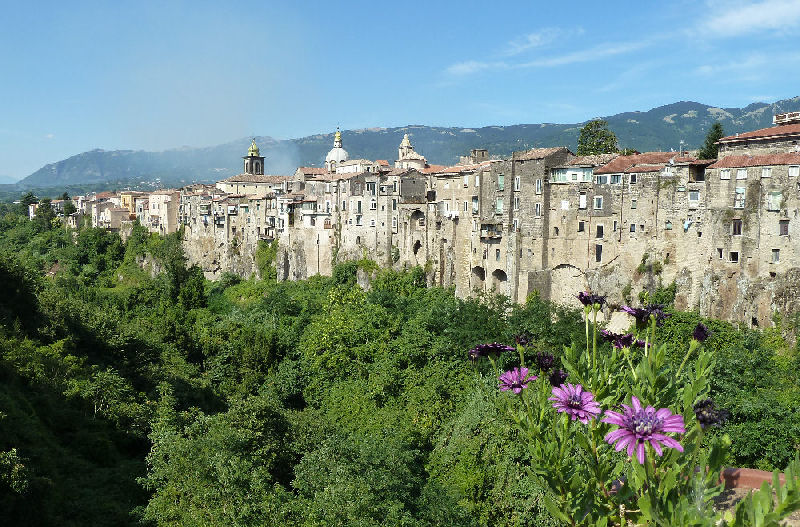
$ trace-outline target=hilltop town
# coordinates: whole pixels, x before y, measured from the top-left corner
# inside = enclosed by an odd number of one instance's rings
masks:
[[[135,220],[160,235],[182,231],[188,262],[199,265],[210,279],[228,271],[245,276],[256,273],[255,255],[259,243],[277,243],[276,267],[279,280],[300,280],[316,274],[330,275],[336,262],[367,258],[387,267],[423,266],[430,283],[454,288],[459,297],[493,290],[521,303],[533,292],[556,302],[574,304],[573,291],[588,289],[607,294],[612,303],[630,302],[639,292],[676,284],[675,308],[699,310],[703,315],[759,326],[771,324],[775,313],[789,314],[800,309],[797,292],[800,252],[791,242],[800,228],[800,112],[775,115],[774,126],[721,138],[718,159],[699,159],[690,151],[577,156],[564,147],[530,149],[498,160],[482,149],[474,149],[453,166],[434,165],[415,149],[408,134],[401,138],[396,161],[350,159],[339,131],[323,167],[299,167],[291,177],[264,174],[265,160],[254,140],[243,159],[242,173],[213,184],[150,192],[104,192],[73,198],[77,211],[64,219],[76,228],[87,215],[92,226],[126,232]],[[29,206],[33,218],[37,204]]]

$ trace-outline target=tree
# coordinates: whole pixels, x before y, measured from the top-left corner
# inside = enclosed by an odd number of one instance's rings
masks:
[[[592,155],[616,152],[618,148],[616,135],[608,129],[608,124],[606,120],[591,120],[581,128],[578,143],[577,155]]]
[[[69,199],[67,199],[64,203],[63,211],[65,216],[69,216],[74,213],[77,212],[77,209],[73,202]]]
[[[718,120],[711,127],[707,133],[703,147],[698,151],[698,157],[702,159],[716,159],[718,154],[719,147],[716,142],[724,136],[724,131],[722,125]]]
[[[29,191],[23,195],[20,200],[20,203],[26,207],[26,208],[31,204],[36,203],[38,202],[38,198],[30,191]]]

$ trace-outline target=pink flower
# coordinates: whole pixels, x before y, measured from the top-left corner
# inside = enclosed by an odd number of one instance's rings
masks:
[[[653,406],[642,407],[640,401],[634,396],[631,397],[632,406],[623,404],[624,412],[606,411],[602,422],[616,425],[621,427],[610,432],[604,438],[610,444],[617,443],[615,448],[618,452],[627,446],[627,455],[632,457],[635,450],[638,462],[643,465],[645,458],[645,444],[649,442],[654,451],[661,457],[662,453],[662,445],[683,452],[683,448],[678,441],[665,435],[665,433],[685,433],[685,427],[682,415],[673,415],[669,409],[665,408],[657,410]]]
[[[512,390],[515,394],[519,394],[523,388],[526,388],[529,382],[537,379],[537,376],[533,375],[529,375],[529,369],[524,367],[520,368],[515,368],[509,371],[502,373],[499,377],[499,387],[501,391],[505,391]]]
[[[554,401],[553,406],[559,412],[565,412],[570,416],[572,420],[580,420],[583,424],[587,424],[590,419],[594,418],[600,414],[601,410],[592,393],[584,390],[581,385],[574,385],[567,383],[552,389],[553,396],[547,400]]]

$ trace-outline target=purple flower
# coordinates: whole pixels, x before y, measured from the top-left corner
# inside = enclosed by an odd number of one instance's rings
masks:
[[[501,391],[505,391],[512,390],[515,394],[519,394],[522,390],[527,387],[528,383],[537,379],[537,376],[529,374],[528,368],[523,367],[521,368],[515,368],[509,371],[502,373],[499,377],[499,387]]]
[[[516,336],[515,335],[515,340],[516,344],[525,347],[530,343],[530,339],[529,335],[523,333]]]
[[[562,385],[567,378],[568,377],[568,373],[561,369],[555,369],[550,372],[549,379],[551,386],[556,387]]]
[[[570,416],[572,420],[579,420],[584,424],[601,413],[601,409],[597,402],[595,401],[591,392],[584,391],[581,385],[564,384],[551,390],[554,397],[547,399],[554,402],[552,406],[560,413],[565,412]]]
[[[698,323],[693,332],[693,338],[697,341],[701,343],[705,342],[712,334],[710,330],[702,323]]]
[[[658,455],[662,456],[662,445],[683,452],[683,448],[678,441],[665,435],[665,433],[686,433],[682,415],[673,415],[669,409],[665,408],[657,410],[651,406],[643,408],[636,396],[631,397],[632,406],[622,404],[624,411],[621,413],[608,410],[602,422],[616,425],[621,427],[610,432],[604,438],[610,444],[617,443],[615,448],[618,452],[627,446],[627,455],[632,457],[635,450],[638,462],[643,465],[645,458],[645,443],[649,442],[651,446]]]
[[[629,314],[635,318],[638,327],[643,327],[648,326],[651,315],[655,317],[656,322],[659,327],[663,325],[665,319],[671,315],[663,311],[664,306],[660,304],[652,304],[642,308],[633,308],[629,306],[622,306],[620,310]]]
[[[469,357],[473,360],[484,357],[495,356],[507,351],[514,351],[514,348],[501,344],[495,342],[490,344],[481,344],[477,346],[469,351]]]
[[[619,349],[626,348],[630,348],[636,341],[636,340],[633,334],[619,334],[606,330],[601,330],[601,334],[604,339],[612,344],[615,348]]]
[[[601,306],[605,303],[606,297],[604,296],[593,294],[589,292],[580,292],[577,296],[578,300],[585,306],[592,306],[596,304]]]
[[[724,424],[730,416],[730,414],[727,410],[721,409],[716,409],[712,399],[706,399],[698,402],[693,406],[696,416],[702,428],[704,429],[711,426]]]
[[[554,356],[552,354],[541,352],[536,354],[535,361],[539,369],[544,372],[549,371],[553,367],[555,360]]]

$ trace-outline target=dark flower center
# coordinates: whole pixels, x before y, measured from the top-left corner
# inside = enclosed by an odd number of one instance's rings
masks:
[[[662,429],[663,424],[663,420],[659,418],[654,414],[641,411],[632,416],[629,421],[629,429],[639,436],[647,436]]]
[[[582,402],[582,398],[580,394],[574,393],[569,395],[566,401],[567,406],[571,408],[580,408],[583,406]]]

